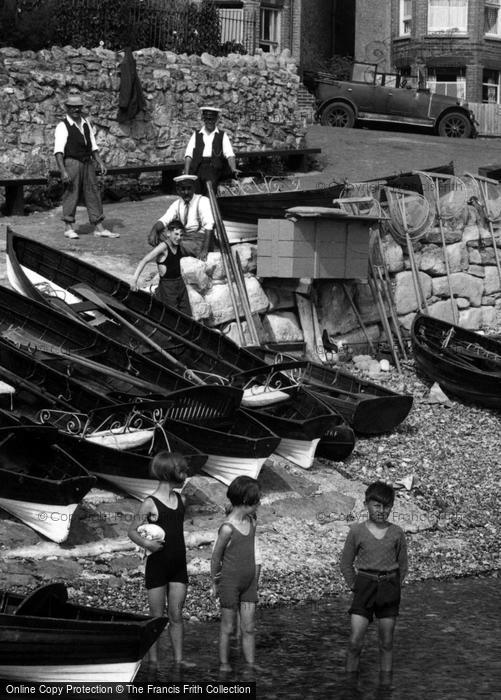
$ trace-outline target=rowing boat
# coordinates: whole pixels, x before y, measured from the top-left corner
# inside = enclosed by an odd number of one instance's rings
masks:
[[[145,341],[140,348],[135,344],[134,350],[128,350],[135,339],[127,329],[131,326],[141,326],[141,335],[151,337],[169,353],[173,350],[173,334],[144,315],[131,314],[127,308],[121,310],[126,319],[125,335],[120,336],[119,322],[108,321],[89,327],[85,336],[81,322],[68,316],[68,327],[61,328],[61,315],[52,308],[38,300],[49,301],[55,297],[45,295],[36,288],[23,267],[39,275],[42,269],[32,270],[35,260],[23,266],[25,255],[31,259],[32,242],[10,233],[9,266],[15,286],[29,296],[20,301],[18,295],[0,290],[0,311],[6,306],[6,321],[0,320],[0,329],[8,322],[5,333],[29,334],[35,347],[43,348],[40,343],[49,343],[66,352],[102,362],[106,352],[110,358],[105,365],[130,372],[130,364],[141,378],[166,390],[172,389],[172,376],[175,366],[158,351],[151,360],[151,349]],[[226,381],[245,390],[249,386],[251,394],[255,385],[268,387],[273,395],[280,394],[280,400],[268,402],[247,413],[282,438],[276,452],[304,468],[312,467],[316,447],[326,430],[340,424],[342,420],[331,407],[279,372],[279,368],[269,367],[249,353],[242,352],[227,339],[223,343],[221,335],[205,329],[203,335],[208,341],[186,339],[176,335],[174,341],[179,350],[178,357],[191,364],[181,379],[188,383],[197,368],[197,378],[209,381],[208,373],[200,374],[204,368]],[[56,261],[57,252],[45,246],[42,255],[56,264],[43,267],[48,282],[56,285],[70,294],[63,301],[59,295],[58,306],[78,306],[81,302],[75,294],[82,289],[77,276],[70,279],[70,272],[60,275],[62,268]],[[99,312],[109,309],[114,297],[107,294],[106,301],[98,299]],[[106,351],[99,339],[105,332],[111,345]],[[92,268],[84,266],[82,278],[88,283]],[[233,360],[245,365],[246,358],[249,371],[243,373]],[[60,259],[64,267],[71,269],[72,259]],[[119,338],[122,343],[122,354],[112,338]],[[96,297],[94,290],[86,290],[87,297]],[[112,315],[116,318],[121,318],[114,308]],[[88,315],[89,307],[86,303],[84,313]],[[95,371],[88,380],[96,380]],[[160,310],[170,308],[160,304]],[[123,355],[124,349],[127,354],[127,363]],[[189,318],[179,314],[181,320]],[[205,469],[211,467],[209,459]]]
[[[8,591],[0,591],[0,677],[6,680],[42,682],[132,682],[138,671],[142,660],[149,649],[157,640],[168,622],[167,617],[151,617],[141,614],[84,606],[69,602],[67,590],[63,583],[52,583],[36,589],[25,597]]]
[[[118,439],[112,446],[89,440],[80,434],[67,433],[61,430],[56,432],[57,437],[54,442],[79,462],[94,476],[142,501],[157,489],[159,481],[150,475],[149,468],[152,457],[159,451],[165,450],[183,455],[186,461],[189,478],[200,472],[208,456],[167,430],[164,426],[156,425],[150,438],[145,442],[126,450]],[[24,417],[20,418],[11,412],[0,410],[0,426],[24,426],[32,430],[56,431],[48,426],[42,426]]]
[[[497,409],[501,408],[501,341],[423,314],[416,314],[411,330],[411,341],[417,369],[430,380],[439,384],[447,394],[462,401],[471,402],[487,407]]]
[[[46,537],[58,543],[62,542],[67,538],[73,514],[83,498],[94,485],[96,480],[79,462],[76,455],[65,449],[58,443],[58,431],[49,427],[37,427],[20,424],[0,428],[0,507]]]
[[[232,387],[206,386],[194,386],[169,394],[158,401],[150,400],[121,403],[114,398],[113,386],[102,387],[100,391],[68,373],[63,373],[37,359],[33,352],[27,352],[0,337],[0,378],[9,388],[0,397],[4,408],[39,423],[48,423],[67,433],[80,436],[89,450],[97,443],[92,438],[96,435],[107,435],[106,445],[117,448],[124,439],[127,449],[139,433],[143,444],[152,439],[154,427],[159,425],[209,456],[202,468],[226,484],[240,474],[256,478],[265,461],[275,450],[281,440],[257,419],[240,409],[241,391]]]
[[[252,352],[238,345],[222,334],[207,327],[173,308],[163,304],[145,292],[134,292],[127,283],[102,270],[79,259],[31,239],[19,235],[7,228],[7,269],[10,282],[20,293],[42,302],[48,297],[43,291],[50,287],[52,302],[70,304],[77,312],[83,300],[69,291],[79,284],[84,283],[99,293],[107,304],[117,310],[134,324],[150,323],[152,338],[180,361],[189,361],[191,368],[196,368],[200,377],[209,380],[213,374],[250,372],[262,366],[267,361],[277,363],[277,354],[265,353],[255,348]],[[324,401],[328,398],[331,406],[340,413],[355,431],[364,434],[375,434],[392,430],[405,418],[412,405],[412,397],[399,395],[375,384],[365,382],[343,370],[330,370],[311,363],[304,373],[314,381],[313,390],[320,391],[320,377],[326,383],[322,390]],[[277,367],[273,382],[278,381],[280,386],[272,385],[281,390],[285,383],[284,374]],[[144,347],[138,347],[149,356],[152,351]],[[300,378],[297,373],[293,378],[295,383]]]

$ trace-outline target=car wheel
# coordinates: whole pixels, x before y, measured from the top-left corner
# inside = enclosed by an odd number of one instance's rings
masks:
[[[470,138],[472,131],[472,127],[468,118],[462,112],[450,112],[440,119],[438,126],[438,135],[453,138]]]
[[[337,103],[333,103],[327,106],[323,111],[321,115],[321,124],[329,126],[345,128],[350,128],[354,126],[355,122],[355,115],[353,110],[349,105],[339,102]]]

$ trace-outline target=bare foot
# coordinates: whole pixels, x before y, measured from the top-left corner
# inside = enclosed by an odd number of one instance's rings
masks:
[[[221,663],[219,669],[222,672],[230,672],[232,669],[229,663]]]
[[[182,659],[180,660],[175,662],[178,668],[187,669],[196,667],[196,663]]]

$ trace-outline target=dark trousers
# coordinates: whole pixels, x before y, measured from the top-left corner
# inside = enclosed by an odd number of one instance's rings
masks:
[[[222,170],[219,168],[214,168],[211,164],[211,159],[207,158],[207,159],[204,158],[195,174],[198,176],[198,182],[196,185],[199,193],[208,197],[207,182],[211,182],[214,190],[214,193],[217,194],[217,187],[222,178]]]
[[[180,277],[173,279],[169,279],[164,277],[160,279],[154,297],[165,304],[173,307],[185,314],[191,316],[192,312],[189,300],[187,289],[183,279]]]
[[[62,220],[70,224],[75,222],[75,214],[81,196],[83,198],[87,211],[90,223],[94,225],[104,220],[103,210],[98,182],[94,164],[92,161],[84,163],[75,159],[69,158],[65,158],[64,164],[71,180],[70,184],[64,189],[62,200]]]

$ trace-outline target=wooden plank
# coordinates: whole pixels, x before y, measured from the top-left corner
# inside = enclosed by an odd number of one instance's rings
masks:
[[[315,337],[315,330],[312,312],[312,305],[309,298],[297,293],[295,295],[298,313],[299,318],[303,334],[305,345],[305,354],[307,359],[318,362],[320,358],[317,353]]]

